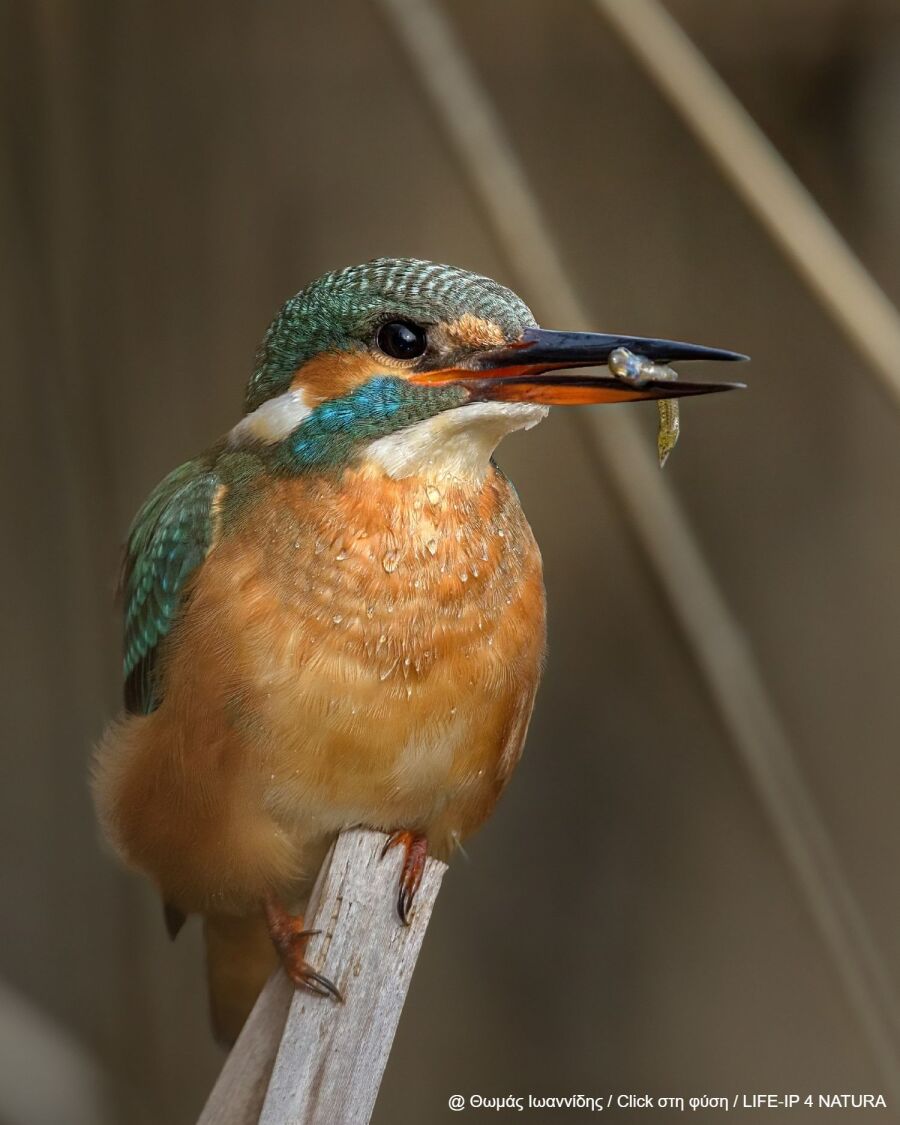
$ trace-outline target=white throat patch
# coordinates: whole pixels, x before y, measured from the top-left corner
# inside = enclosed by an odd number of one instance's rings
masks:
[[[365,450],[364,456],[393,478],[400,479],[414,475],[424,475],[434,478],[449,477],[482,479],[487,471],[491,455],[504,436],[516,430],[532,428],[546,417],[549,407],[531,403],[480,402],[449,409],[434,417],[415,424],[401,431],[372,441]]]
[[[302,390],[293,389],[265,402],[254,411],[243,418],[233,427],[228,436],[229,445],[237,446],[254,441],[273,443],[280,441],[289,435],[313,411],[306,403]]]

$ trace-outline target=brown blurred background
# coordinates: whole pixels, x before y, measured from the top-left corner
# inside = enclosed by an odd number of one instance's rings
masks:
[[[91,745],[118,704],[119,621],[112,600],[120,544],[135,508],[155,481],[234,423],[257,340],[280,301],[324,270],[379,255],[416,255],[481,270],[519,288],[391,33],[370,2],[15,0],[1,12],[5,169],[0,183],[3,373],[3,681],[0,851],[5,920],[0,960],[0,1124],[186,1125],[195,1119],[223,1058],[208,1034],[197,923],[170,947],[151,888],[119,870],[99,842],[86,785]],[[619,505],[560,414],[500,448],[543,549],[550,606],[550,658],[524,762],[497,814],[448,875],[405,1012],[374,1119],[381,1125],[457,1120],[445,1107],[449,1094],[885,1092],[885,1081],[768,821]],[[682,443],[665,469],[758,660],[834,847],[893,981],[899,977],[897,656],[900,633],[900,419],[899,412],[591,5],[583,0],[447,0],[445,8],[527,164],[570,273],[599,328],[692,339],[751,352],[750,392],[687,404]],[[669,0],[668,4],[895,300],[900,291],[900,5],[891,0]],[[819,1119],[769,1110],[767,1121]],[[621,1119],[662,1122],[661,1111]]]

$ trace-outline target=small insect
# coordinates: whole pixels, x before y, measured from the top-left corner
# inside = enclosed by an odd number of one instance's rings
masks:
[[[624,348],[617,348],[610,354],[607,365],[610,372],[616,377],[632,383],[638,386],[650,380],[674,380],[678,377],[676,372],[668,365],[657,364]],[[669,455],[677,443],[680,432],[680,418],[678,401],[674,399],[659,399],[657,403],[659,420],[658,425],[657,448],[660,467],[664,466]]]

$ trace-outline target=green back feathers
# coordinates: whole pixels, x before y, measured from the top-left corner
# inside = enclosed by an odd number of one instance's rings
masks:
[[[125,616],[124,694],[127,711],[146,714],[155,709],[159,701],[155,678],[155,664],[159,644],[169,631],[179,611],[186,582],[205,557],[213,538],[213,505],[221,480],[207,461],[190,461],[168,475],[151,494],[137,515],[129,534],[123,571],[123,585]]]
[[[468,313],[495,323],[513,339],[525,328],[536,323],[529,309],[516,294],[491,279],[455,267],[415,259],[383,258],[326,274],[287,301],[269,326],[256,358],[256,365],[247,389],[246,411],[255,410],[262,402],[287,390],[294,372],[308,359],[322,352],[346,349],[367,342],[380,322],[389,317],[407,318],[426,325],[438,318],[449,319]]]

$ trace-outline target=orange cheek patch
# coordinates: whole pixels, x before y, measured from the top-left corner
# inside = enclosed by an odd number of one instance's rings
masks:
[[[378,374],[390,373],[390,361],[380,361],[366,352],[334,352],[321,354],[308,361],[295,372],[291,385],[292,389],[301,390],[308,405],[313,407],[324,401],[346,394]]]

